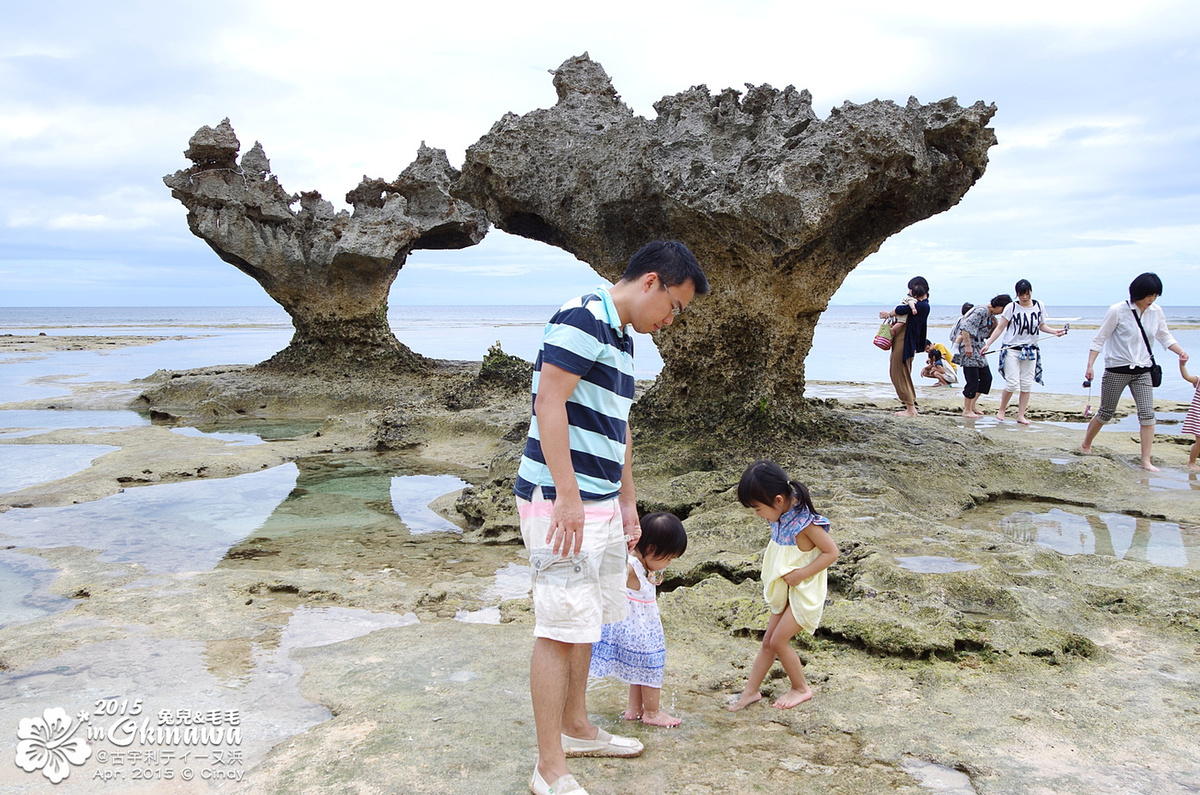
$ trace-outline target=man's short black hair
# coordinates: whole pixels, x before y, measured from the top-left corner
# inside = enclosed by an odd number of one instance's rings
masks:
[[[1007,294],[1000,294],[991,299],[990,304],[993,308],[997,308],[1002,309],[1012,302],[1013,299]]]
[[[1130,283],[1129,290],[1130,300],[1136,302],[1150,295],[1162,295],[1163,287],[1161,279],[1154,272],[1147,272],[1139,275]]]
[[[634,280],[650,272],[657,273],[666,287],[675,287],[690,281],[699,295],[708,294],[709,285],[704,273],[692,252],[680,241],[653,241],[645,245],[631,257],[621,280]]]

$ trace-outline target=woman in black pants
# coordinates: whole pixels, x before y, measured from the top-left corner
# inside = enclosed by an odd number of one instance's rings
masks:
[[[964,408],[962,417],[976,419],[985,416],[977,410],[977,402],[980,394],[989,394],[992,381],[992,375],[982,350],[995,326],[995,319],[1012,300],[1010,296],[1003,294],[992,298],[989,304],[973,307],[961,321],[959,339],[962,345],[962,363],[964,378]]]

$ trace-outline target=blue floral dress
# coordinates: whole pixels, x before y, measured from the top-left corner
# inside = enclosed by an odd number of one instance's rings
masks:
[[[771,524],[772,536],[764,554],[762,573],[764,597],[772,613],[777,614],[790,607],[793,617],[801,628],[813,635],[820,622],[827,594],[827,568],[792,587],[781,578],[789,572],[803,567],[814,560],[821,553],[818,547],[802,552],[796,545],[796,537],[808,524],[816,523],[828,532],[829,520],[801,506],[796,506],[781,515],[779,521]]]
[[[647,580],[644,565],[636,557],[630,556],[629,561],[640,586],[636,590],[627,588],[628,614],[624,621],[602,625],[602,638],[593,644],[589,675],[595,677],[613,676],[629,684],[661,688],[665,661],[665,638],[656,599],[656,587]]]

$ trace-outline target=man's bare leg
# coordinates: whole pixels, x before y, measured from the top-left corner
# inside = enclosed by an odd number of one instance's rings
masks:
[[[591,644],[573,644],[570,659],[568,687],[561,725],[561,733],[573,738],[590,740],[596,738],[598,730],[591,724],[587,714],[586,699],[586,688],[591,657]]]
[[[565,711],[569,700],[568,695],[574,650],[579,644],[569,644],[545,638],[536,638],[530,668],[530,685],[538,747],[538,769],[545,782],[554,782],[569,773],[561,740]],[[588,651],[590,656],[590,646],[586,646]]]

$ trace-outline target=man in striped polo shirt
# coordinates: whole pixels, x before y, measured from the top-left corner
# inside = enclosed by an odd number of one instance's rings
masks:
[[[586,710],[585,693],[592,643],[600,639],[601,625],[625,618],[626,554],[640,536],[631,463],[631,436],[627,422],[634,395],[633,342],[629,329],[648,334],[670,324],[696,294],[708,293],[708,282],[692,253],[678,241],[655,241],[644,246],[630,260],[621,280],[610,288],[599,288],[564,305],[548,322],[534,367],[532,420],[515,487],[522,533],[533,571],[535,638],[530,681],[540,757],[529,786],[536,795],[586,793],[567,771],[566,756],[638,756],[643,745],[634,738],[614,736],[591,725]]]

